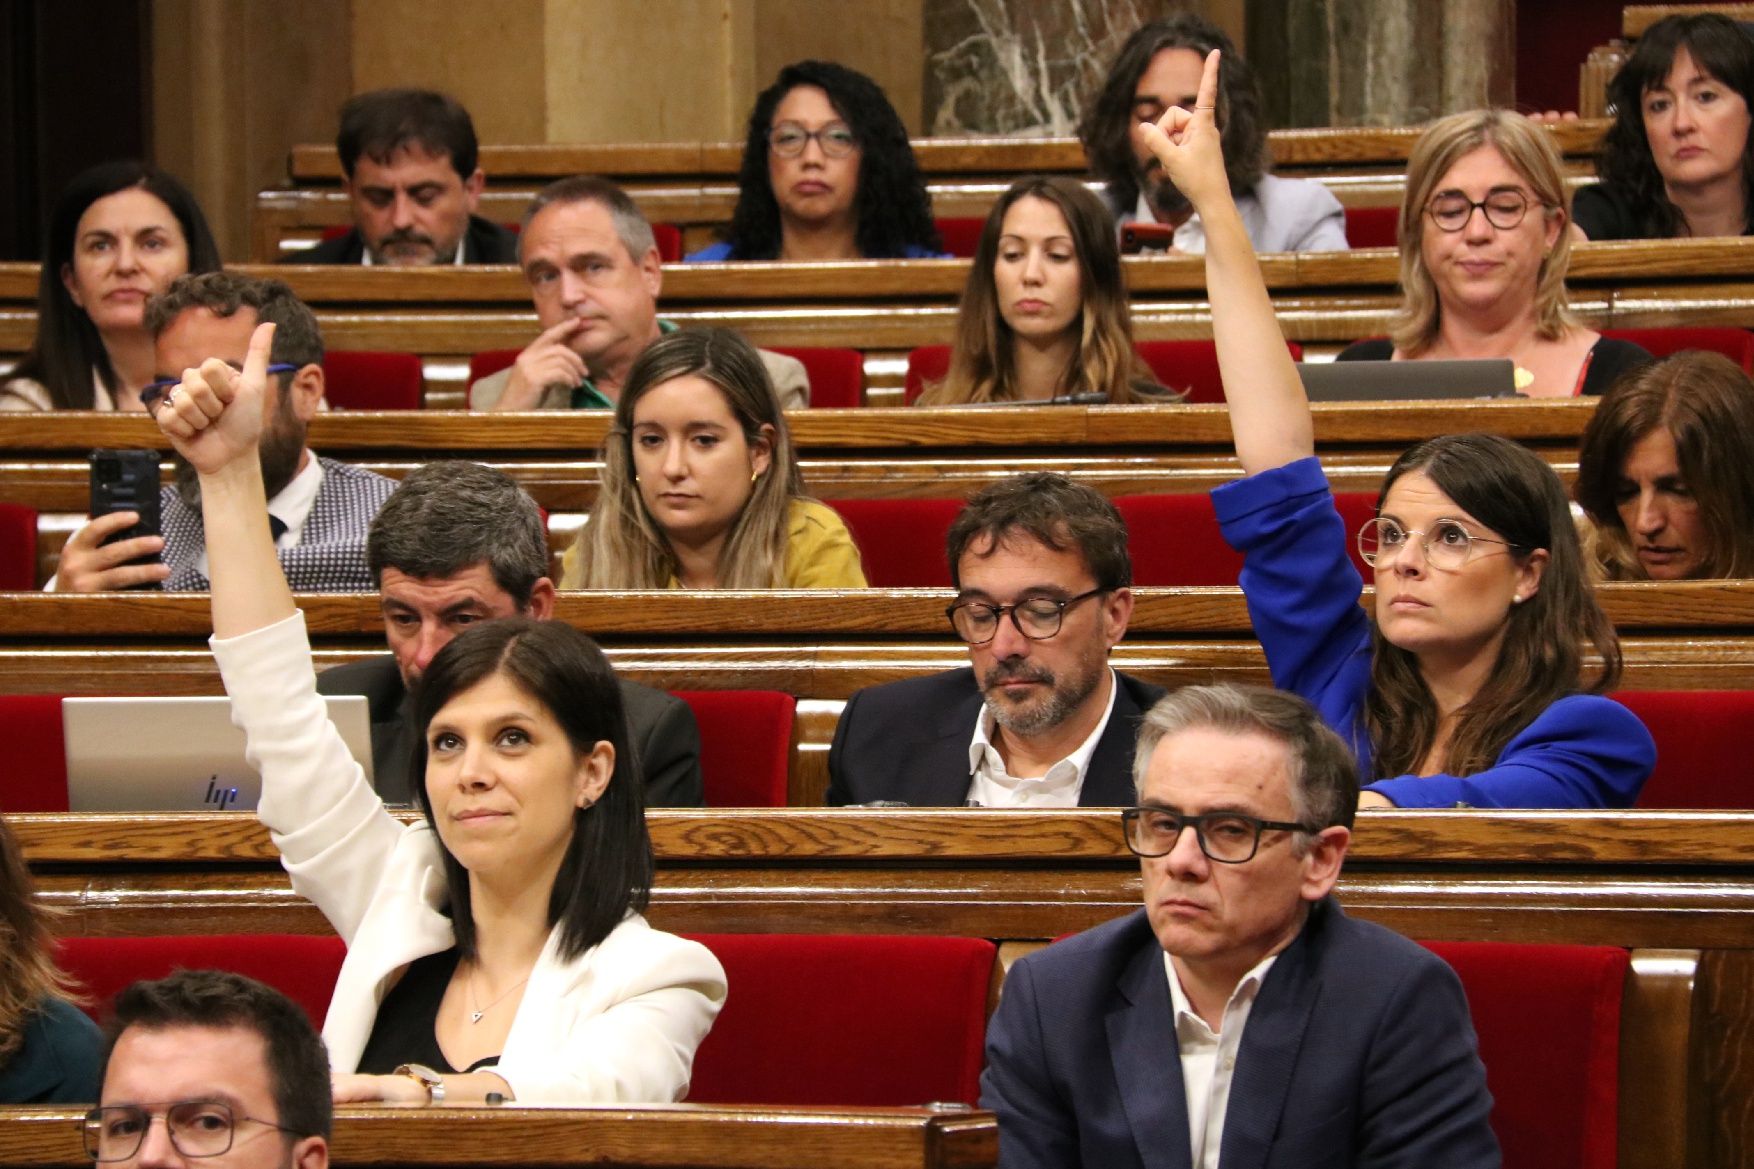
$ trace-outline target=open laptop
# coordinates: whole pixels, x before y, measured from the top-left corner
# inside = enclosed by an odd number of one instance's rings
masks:
[[[1505,397],[1515,395],[1515,363],[1509,359],[1480,359],[1474,360],[1366,361],[1301,362],[1296,365],[1309,402],[1448,399]]]
[[[255,811],[260,795],[261,778],[245,759],[245,735],[231,723],[229,699],[222,697],[66,697],[62,703],[70,809],[75,812],[146,811]],[[364,696],[325,696],[329,716],[370,780],[372,772],[369,702]]]

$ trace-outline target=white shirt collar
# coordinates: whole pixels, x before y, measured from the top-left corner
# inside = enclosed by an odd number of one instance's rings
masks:
[[[1282,951],[1270,954],[1245,973],[1227,1000],[1225,1018],[1229,1017],[1235,1009],[1246,1004],[1251,1005],[1268,973]],[[1164,960],[1171,995],[1174,1020],[1179,1035],[1184,1026],[1191,1023],[1210,1031],[1209,1025],[1193,1010],[1173,963],[1173,956],[1165,951]]]
[[[970,802],[983,807],[1068,807],[1077,805],[1090,761],[1112,715],[1119,683],[1111,666],[1108,671],[1109,695],[1103,714],[1088,736],[1072,753],[1052,766],[1042,776],[1023,778],[1011,776],[1006,769],[1002,757],[991,741],[996,721],[983,701],[968,751],[969,768],[971,776]]]
[[[295,475],[281,491],[268,501],[268,512],[286,525],[286,529],[276,546],[283,549],[298,546],[323,481],[323,472],[319,458],[307,449],[305,453],[305,467]]]

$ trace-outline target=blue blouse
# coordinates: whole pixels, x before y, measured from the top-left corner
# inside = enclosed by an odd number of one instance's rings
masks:
[[[1346,552],[1347,535],[1318,459],[1310,457],[1220,486],[1210,493],[1226,540],[1245,556],[1240,583],[1275,686],[1302,695],[1355,750],[1364,775],[1372,774],[1371,748],[1363,718],[1371,667],[1370,619],[1359,603],[1363,583]],[[1508,742],[1491,768],[1471,775],[1399,776],[1366,785],[1402,807],[1486,807],[1590,808],[1631,806],[1655,764],[1655,746],[1647,729],[1631,711],[1608,697],[1573,694],[1557,700]]]
[[[45,998],[26,1020],[21,1046],[0,1068],[0,1105],[38,1105],[60,1103],[96,1104],[98,1098],[102,1071],[102,1036],[96,1025],[80,1009],[58,998]]]

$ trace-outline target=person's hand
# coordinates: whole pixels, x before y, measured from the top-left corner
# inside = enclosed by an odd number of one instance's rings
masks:
[[[1556,126],[1563,123],[1574,122],[1580,120],[1577,111],[1565,111],[1549,110],[1542,112],[1533,112],[1526,115],[1529,120],[1537,124],[1548,126]]]
[[[584,328],[585,322],[578,317],[569,317],[545,331],[520,353],[513,365],[504,392],[493,409],[504,411],[536,409],[543,394],[552,387],[571,391],[586,379],[588,372],[584,359],[568,346],[569,341]]]
[[[1359,796],[1358,810],[1383,809],[1394,809],[1398,806],[1379,793],[1371,791],[1362,791]]]
[[[140,522],[137,513],[124,511],[99,516],[83,526],[68,539],[61,552],[56,581],[56,591],[84,593],[124,589],[145,583],[164,581],[170,574],[170,568],[163,563],[129,564],[125,562],[158,555],[165,544],[161,536],[149,535],[103,544],[105,539]]]
[[[428,1092],[424,1085],[407,1075],[376,1075],[335,1073],[331,1075],[333,1103],[338,1104],[357,1104],[380,1103],[395,1106],[424,1106],[429,1103]]]
[[[244,459],[258,460],[257,449],[264,423],[263,414],[269,356],[276,326],[266,321],[254,329],[241,373],[219,358],[209,358],[197,369],[185,370],[182,382],[160,399],[153,416],[177,450],[201,475],[214,474]]]
[[[1162,166],[1166,175],[1199,211],[1230,195],[1219,130],[1216,125],[1214,109],[1218,91],[1220,52],[1214,49],[1206,57],[1193,111],[1171,106],[1156,124],[1142,123],[1140,137]]]

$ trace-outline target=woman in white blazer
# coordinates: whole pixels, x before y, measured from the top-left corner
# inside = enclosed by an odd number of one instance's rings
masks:
[[[185,376],[156,412],[160,426],[199,473],[211,575],[215,656],[264,785],[259,808],[296,890],[316,903],[349,946],[324,1027],[339,1102],[510,1101],[563,1104],[669,1102],[685,1096],[693,1057],[726,995],[723,969],[703,946],[651,929],[641,916],[652,878],[652,856],[614,675],[590,639],[559,623],[510,619],[468,629],[432,661],[415,693],[425,780],[418,788],[424,822],[405,826],[386,811],[328,720],[317,694],[304,622],[275,560],[256,446],[277,388],[265,371],[273,325],[234,324],[230,347]]]

